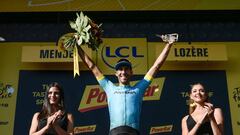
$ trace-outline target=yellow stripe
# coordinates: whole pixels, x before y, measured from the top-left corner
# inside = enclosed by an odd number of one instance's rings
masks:
[[[104,76],[102,75],[95,78],[99,81],[105,78],[104,77]]]
[[[153,77],[147,74],[148,75],[145,75],[144,79],[147,80],[152,81]]]

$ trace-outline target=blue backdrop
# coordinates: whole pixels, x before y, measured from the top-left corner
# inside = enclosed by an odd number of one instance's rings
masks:
[[[15,120],[14,135],[24,134],[28,134],[31,123],[32,117],[34,113],[41,110],[41,106],[42,92],[44,92],[43,84],[49,84],[52,82],[59,82],[63,88],[65,93],[65,100],[67,111],[74,115],[75,122],[75,127],[89,125],[96,125],[96,131],[91,133],[84,133],[80,134],[95,135],[107,135],[109,128],[109,116],[107,107],[102,108],[85,112],[79,112],[78,109],[84,90],[86,85],[96,85],[98,84],[93,74],[89,71],[81,72],[80,77],[73,78],[72,71],[20,71],[19,82]],[[223,111],[225,120],[225,135],[231,135],[232,133],[230,111],[228,97],[226,77],[225,71],[162,71],[157,74],[157,77],[165,77],[165,80],[160,100],[150,101],[144,101],[143,104],[141,116],[140,131],[142,135],[148,135],[151,127],[169,125],[173,125],[172,131],[170,132],[161,133],[161,135],[181,135],[181,120],[188,112],[188,107],[186,104],[187,97],[181,93],[189,91],[189,85],[198,82],[204,83],[206,89],[212,91],[213,95],[210,99],[213,104],[218,107],[221,107]],[[138,80],[142,79],[143,75],[135,75],[132,80]],[[115,83],[118,79],[114,76],[106,76]]]

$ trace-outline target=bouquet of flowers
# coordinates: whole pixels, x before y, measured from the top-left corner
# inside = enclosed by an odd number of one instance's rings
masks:
[[[93,50],[97,50],[99,46],[102,42],[101,35],[102,37],[103,30],[99,27],[101,27],[101,24],[99,25],[95,23],[88,17],[81,12],[80,14],[76,13],[77,17],[75,21],[76,22],[70,21],[69,21],[71,28],[75,30],[77,32],[73,33],[70,33],[66,34],[59,39],[61,41],[58,45],[61,50],[69,50],[73,51],[74,63],[74,77],[77,73],[79,75],[78,56],[78,46],[85,45],[86,45]]]

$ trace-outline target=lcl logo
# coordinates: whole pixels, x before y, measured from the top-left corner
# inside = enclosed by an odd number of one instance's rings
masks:
[[[110,62],[108,62],[112,59],[110,58],[127,58],[131,57],[136,58],[141,58],[145,56],[143,54],[139,54],[139,53],[136,46],[120,46],[116,48],[108,46],[103,46],[102,50],[101,51],[101,56],[104,63],[111,68],[115,69],[114,68],[114,65],[110,64]],[[134,68],[134,65],[133,66]]]

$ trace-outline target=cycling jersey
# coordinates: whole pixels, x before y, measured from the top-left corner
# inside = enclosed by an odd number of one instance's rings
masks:
[[[151,77],[146,77],[146,76],[140,81],[133,86],[127,85],[122,86],[118,86],[114,84],[109,80],[105,77],[104,76],[100,78],[98,78],[98,81],[100,85],[104,90],[106,92],[109,111],[110,119],[110,130],[116,127],[121,126],[129,126],[136,129],[139,129],[139,121],[141,109],[143,95],[144,95],[146,89],[147,89],[151,82]]]

